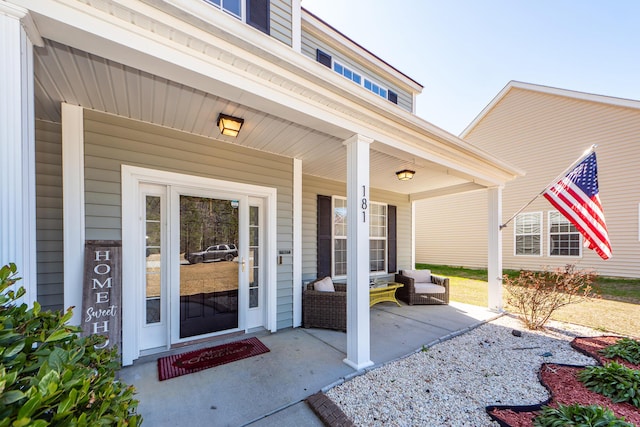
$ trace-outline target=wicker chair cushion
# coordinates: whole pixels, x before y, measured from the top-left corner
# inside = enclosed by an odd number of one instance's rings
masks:
[[[403,270],[401,274],[407,277],[413,278],[416,283],[431,283],[431,270]]]
[[[322,279],[315,282],[313,286],[316,291],[325,292],[335,292],[335,288],[332,280],[331,277],[326,277]]]
[[[440,293],[444,294],[446,291],[446,287],[442,286],[431,283],[421,283],[417,282],[414,284],[415,288],[415,292],[420,294],[425,293],[433,294],[434,293]]]

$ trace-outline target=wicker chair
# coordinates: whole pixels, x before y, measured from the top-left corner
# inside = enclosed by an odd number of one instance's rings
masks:
[[[346,299],[347,295],[346,288],[346,284],[334,283],[335,292],[324,292],[315,290],[314,285],[320,278],[306,285],[303,295],[302,307],[303,311],[303,328],[322,328],[346,331]]]
[[[404,284],[404,287],[398,289],[396,297],[410,305],[419,304],[449,304],[449,278],[444,277],[431,274],[429,270],[401,270],[399,274],[395,274],[395,282]]]

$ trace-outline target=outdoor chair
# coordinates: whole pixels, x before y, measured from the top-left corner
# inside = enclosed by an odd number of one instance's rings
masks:
[[[322,328],[346,331],[346,301],[347,297],[346,284],[333,283],[329,277],[315,280],[307,285],[303,292],[302,308],[303,314],[303,328]],[[330,282],[334,290],[326,290],[322,291],[317,289],[327,285]]]
[[[399,274],[395,274],[395,282],[404,284],[403,288],[398,288],[396,297],[410,305],[419,304],[449,304],[449,278],[444,277],[431,274],[430,270],[401,270]]]

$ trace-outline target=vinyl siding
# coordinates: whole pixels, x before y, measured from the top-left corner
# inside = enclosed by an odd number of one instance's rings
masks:
[[[273,37],[289,46],[292,46],[292,9],[291,0],[271,0],[270,7],[270,35]]]
[[[483,118],[464,139],[525,171],[526,175],[507,184],[503,193],[503,220],[504,222],[541,191],[593,144],[599,144],[596,150],[598,161],[600,193],[613,250],[613,257],[605,262],[594,251],[583,248],[581,257],[548,257],[548,212],[555,209],[546,199],[540,197],[523,212],[543,212],[542,256],[514,256],[514,225],[512,221],[503,231],[503,267],[510,269],[535,269],[561,267],[569,263],[576,263],[579,268],[592,268],[602,275],[629,277],[640,277],[639,205],[640,201],[640,186],[636,185],[635,171],[640,161],[640,110],[517,88],[513,89]],[[461,228],[450,228],[454,238],[460,240]]]
[[[423,200],[416,202],[416,227],[415,231],[416,247],[416,262],[421,263],[460,266],[471,268],[487,268],[487,218],[488,195],[485,190],[439,197]]]
[[[211,178],[277,188],[277,247],[292,247],[292,160],[283,157],[259,152],[231,144],[149,124],[85,110],[85,185],[86,239],[121,239],[121,182],[120,167],[124,164]],[[293,312],[291,260],[284,259],[284,264],[277,267],[277,323],[279,328],[292,326]]]
[[[63,286],[63,213],[62,190],[62,160],[61,127],[59,123],[36,121],[35,125],[36,173],[36,246],[37,268],[37,300],[45,310],[64,310]]]
[[[316,59],[316,48],[332,56],[332,58],[353,71],[357,72],[364,78],[366,77],[375,83],[398,94],[398,106],[408,111],[413,111],[413,95],[410,93],[401,89],[386,79],[383,78],[373,70],[364,67],[355,61],[338,52],[316,37],[303,29],[302,32],[302,53],[315,61]],[[366,90],[363,85],[362,90]]]
[[[305,174],[303,178],[303,196],[302,203],[303,207],[302,230],[302,269],[303,283],[317,278],[317,259],[317,195],[346,197],[346,184],[341,182],[323,179]],[[399,270],[409,268],[411,263],[411,207],[406,195],[371,189],[371,201],[390,204],[397,206],[397,265]]]

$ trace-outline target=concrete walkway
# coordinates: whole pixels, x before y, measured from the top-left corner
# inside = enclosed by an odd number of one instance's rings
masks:
[[[156,358],[139,359],[135,364],[120,371],[120,379],[136,387],[139,410],[144,419],[143,425],[156,427],[203,426],[322,426],[322,423],[304,401],[309,396],[359,374],[342,361],[346,356],[346,333],[328,330],[295,328],[283,330],[274,334],[264,333],[238,336],[199,345],[205,347],[230,342],[255,335],[269,348],[270,352],[162,382],[158,381]],[[392,303],[381,303],[371,308],[371,359],[378,366],[409,354],[496,317],[496,313],[480,307],[456,303],[445,306],[397,306]],[[183,352],[199,348],[195,346],[179,350]]]

